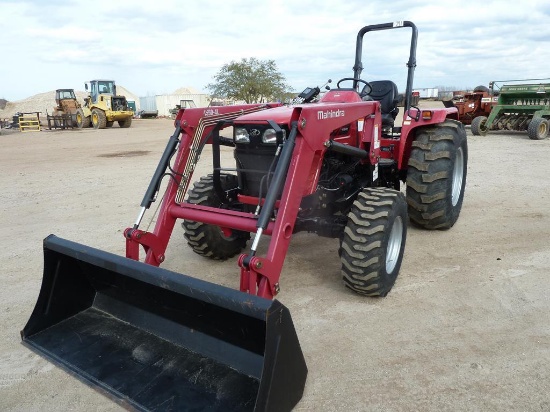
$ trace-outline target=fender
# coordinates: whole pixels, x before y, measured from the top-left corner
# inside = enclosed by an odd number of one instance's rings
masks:
[[[406,116],[402,124],[399,152],[397,166],[400,171],[406,168],[408,163],[407,161],[414,138],[412,136],[416,131],[419,128],[442,123],[447,119],[458,120],[458,110],[455,106],[448,108],[424,108],[426,109],[411,108],[409,113],[414,116],[418,114],[419,118],[417,121],[409,115]]]

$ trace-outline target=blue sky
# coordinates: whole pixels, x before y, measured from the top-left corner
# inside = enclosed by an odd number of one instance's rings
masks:
[[[99,0],[93,2],[77,0],[0,0],[0,97],[13,101],[58,88],[82,90],[84,82],[96,78],[111,78],[138,96],[169,93],[181,87],[192,87],[203,92],[223,64],[249,57],[274,61],[296,93],[308,86],[323,85],[326,80],[352,76],[357,32],[366,25],[405,20],[415,22],[419,32],[414,88],[445,86],[460,88],[473,87],[497,80],[550,77],[550,71],[546,65],[550,60],[550,2],[538,0],[465,2],[444,0],[428,2],[401,1],[251,0],[162,0],[150,1],[134,0],[130,2]],[[391,79],[404,90],[410,35],[409,28],[366,34],[364,41],[362,77],[367,80]]]

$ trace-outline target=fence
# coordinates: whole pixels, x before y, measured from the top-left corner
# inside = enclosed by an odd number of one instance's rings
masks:
[[[21,132],[32,132],[41,130],[39,116],[39,112],[33,112],[31,113],[21,113],[19,116],[19,127]]]

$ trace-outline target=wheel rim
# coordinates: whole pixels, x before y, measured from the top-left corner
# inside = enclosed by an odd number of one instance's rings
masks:
[[[486,131],[486,127],[487,119],[482,119],[482,121],[480,123],[479,127],[480,131]]]
[[[545,135],[547,132],[547,123],[543,121],[543,122],[540,123],[538,131],[538,136],[540,137],[545,136]]]
[[[95,126],[98,122],[98,117],[96,113],[93,113],[92,116],[92,122]]]
[[[393,272],[397,265],[400,253],[403,235],[404,226],[402,217],[398,216],[395,220],[392,227],[389,238],[388,243],[386,254],[386,273],[390,274]]]
[[[460,198],[461,193],[462,189],[464,169],[464,154],[462,148],[459,148],[456,154],[453,172],[452,185],[452,207],[456,206]]]
[[[223,239],[228,241],[232,241],[236,239],[237,239],[237,237],[235,231],[229,228],[225,228],[219,227],[219,231],[222,238]]]

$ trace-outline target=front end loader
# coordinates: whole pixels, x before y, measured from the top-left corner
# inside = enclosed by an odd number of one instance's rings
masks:
[[[88,89],[88,83],[85,83],[86,90],[90,89],[90,94],[85,99],[85,103],[83,107],[76,112],[76,124],[78,128],[85,128],[91,126],[96,129],[102,129],[112,127],[116,120],[121,128],[130,128],[134,113],[128,105],[126,97],[121,95],[117,95],[116,86],[115,82],[111,80],[92,80]]]
[[[411,104],[418,29],[411,21],[366,26],[358,32],[353,77],[342,79],[318,100],[315,96],[286,106],[279,103],[181,109],[175,118],[175,126],[145,194],[135,223],[125,230],[126,258],[52,236],[44,240],[45,263],[43,284],[35,310],[21,335],[24,343],[87,382],[139,410],[291,410],[301,398],[308,371],[288,309],[274,298],[282,291],[283,265],[293,234],[302,231],[340,240],[341,273],[345,287],[363,296],[386,296],[394,285],[402,262],[409,219],[416,225],[428,229],[450,229],[459,217],[466,183],[467,149],[465,129],[457,119],[457,108],[420,109]],[[405,94],[401,96],[392,80],[361,80],[363,36],[370,31],[410,28],[411,43]],[[161,269],[169,241],[179,220],[189,247],[204,258],[222,260],[236,256],[240,270],[239,291]],[[153,231],[141,230],[142,218],[156,200],[164,177],[168,180]],[[211,173],[196,179],[193,174],[205,145],[212,145]],[[222,152],[232,150],[235,161],[227,165]],[[403,105],[402,125],[395,124],[401,101]],[[258,247],[262,238],[269,237],[268,243]],[[231,137],[221,131],[233,129]]]

